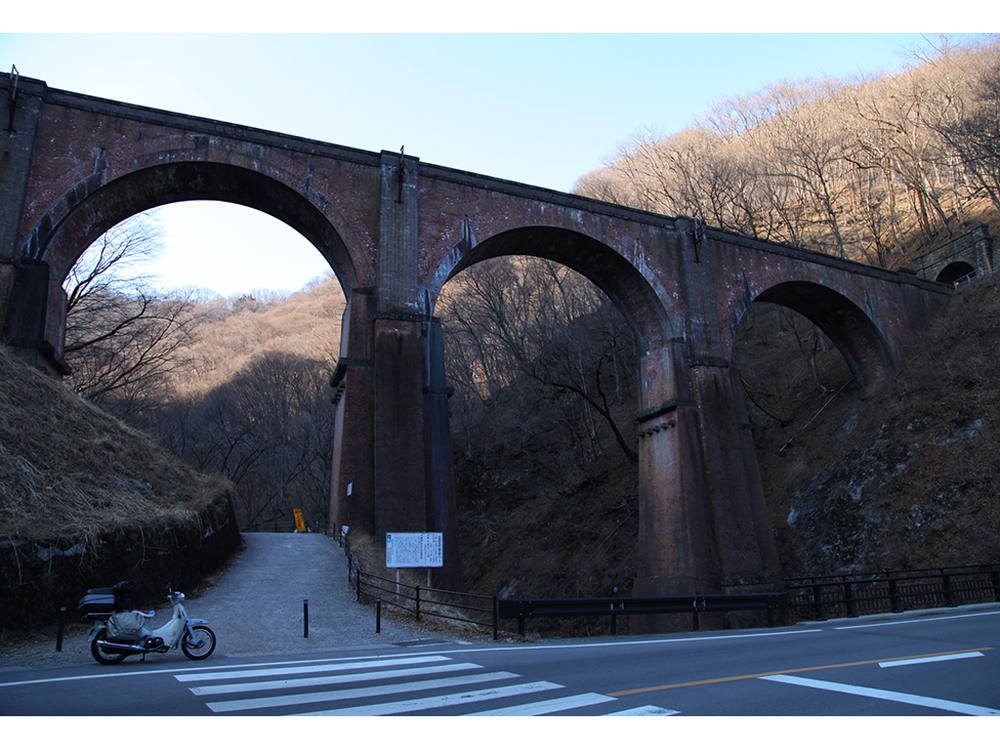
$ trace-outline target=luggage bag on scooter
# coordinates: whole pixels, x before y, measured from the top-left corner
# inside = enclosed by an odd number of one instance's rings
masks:
[[[142,615],[135,612],[117,612],[107,620],[107,635],[109,639],[120,642],[137,643],[142,640],[146,633],[144,627],[145,619]]]

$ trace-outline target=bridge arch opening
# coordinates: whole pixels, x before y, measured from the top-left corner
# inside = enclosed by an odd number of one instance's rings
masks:
[[[203,209],[215,223],[252,223],[274,243],[270,260],[253,258],[240,247],[235,254],[215,246],[206,247],[201,258],[179,260],[197,269],[223,256],[231,266],[260,265],[260,281],[237,293],[231,289],[218,296],[160,285],[129,288],[128,281],[105,286],[109,276],[97,279],[98,295],[90,297],[90,314],[103,318],[95,331],[75,329],[65,341],[70,385],[128,423],[152,435],[198,469],[227,476],[237,487],[234,506],[241,529],[290,531],[294,526],[292,506],[302,508],[309,527],[325,529],[329,513],[330,453],[333,425],[329,381],[337,357],[346,287],[357,276],[343,240],[318,209],[265,176],[247,178],[246,170],[209,165],[195,171],[148,169],[93,192],[47,235],[36,231],[36,258],[50,264],[50,290],[62,283],[67,302],[79,303],[71,294],[89,254],[144,216]],[[267,274],[266,263],[291,264],[312,255],[307,278],[296,287],[273,288],[276,274]],[[131,336],[92,341],[86,357],[74,357],[80,344],[108,334],[112,328]],[[140,371],[130,357],[150,355],[148,368]],[[323,335],[305,329],[308,325],[321,325]],[[74,324],[72,312],[58,324]],[[162,262],[174,263],[168,248]],[[176,219],[166,218],[167,235]]]
[[[136,170],[95,189],[80,185],[43,219],[30,237],[23,251],[25,257],[46,261],[55,277],[62,281],[85,249],[111,228],[130,217],[156,207],[180,202],[208,200],[232,203],[263,212],[286,224],[307,239],[328,262],[346,295],[357,285],[359,274],[354,259],[343,238],[343,229],[335,227],[330,218],[305,197],[278,180],[255,170],[214,162],[176,162]]]
[[[455,390],[449,405],[463,566],[468,584],[478,590],[503,591],[505,596],[578,596],[629,595],[632,591],[639,563],[639,455],[635,415],[640,397],[639,358],[650,348],[662,347],[668,338],[666,317],[649,285],[626,260],[603,244],[575,232],[547,227],[532,227],[500,234],[470,249],[451,270],[434,308],[442,323],[449,385]],[[550,544],[539,544],[538,529],[546,529]]]
[[[944,267],[935,279],[939,282],[952,284],[961,279],[974,276],[977,270],[969,263],[962,261],[956,261]]]
[[[888,346],[874,322],[842,294],[812,283],[800,282],[778,285],[758,296],[737,318],[734,333],[733,361],[739,374],[768,517],[783,574],[787,577],[804,576],[807,556],[800,541],[801,510],[795,503],[796,492],[840,450],[850,449],[864,399],[894,367]]]
[[[871,392],[884,376],[895,369],[895,358],[890,344],[877,325],[865,312],[846,296],[828,287],[813,282],[791,281],[772,286],[754,299],[753,303],[767,303],[789,309],[810,321],[839,350],[856,384],[866,394]],[[745,309],[735,316],[733,327],[738,327],[745,314]]]
[[[457,259],[449,258],[441,264],[447,272],[442,285],[466,269],[485,260],[507,256],[527,256],[552,261],[570,269],[594,284],[619,310],[632,329],[642,350],[647,351],[661,347],[670,339],[673,326],[660,300],[666,295],[657,295],[650,281],[619,253],[601,242],[581,233],[557,227],[531,226],[506,231],[490,237],[469,249]],[[440,293],[440,287],[432,293]]]

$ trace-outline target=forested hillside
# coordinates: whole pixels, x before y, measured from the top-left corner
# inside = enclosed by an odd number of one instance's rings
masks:
[[[913,258],[969,225],[984,222],[996,229],[1000,200],[1000,45],[995,41],[976,48],[944,48],[901,74],[862,82],[819,80],[778,83],[761,91],[718,103],[688,130],[664,136],[638,135],[624,145],[615,161],[580,178],[575,191],[589,196],[670,215],[687,215],[728,230],[892,268],[909,266]]]

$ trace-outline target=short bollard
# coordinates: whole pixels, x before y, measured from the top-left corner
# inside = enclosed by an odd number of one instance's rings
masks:
[[[64,632],[67,608],[63,605],[60,609],[60,613],[57,631],[56,648],[57,653],[62,651],[62,649]]]
[[[304,632],[303,634],[304,638],[308,638],[309,624],[308,599],[303,599],[303,622]]]
[[[378,634],[381,632],[381,610],[382,600],[377,598],[376,603],[376,620],[375,633]]]

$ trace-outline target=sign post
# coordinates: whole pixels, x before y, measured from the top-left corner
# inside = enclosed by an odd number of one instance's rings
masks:
[[[430,568],[443,566],[443,536],[442,532],[408,533],[391,532],[386,534],[386,568],[415,568],[422,567],[427,568],[428,588],[430,585]]]

